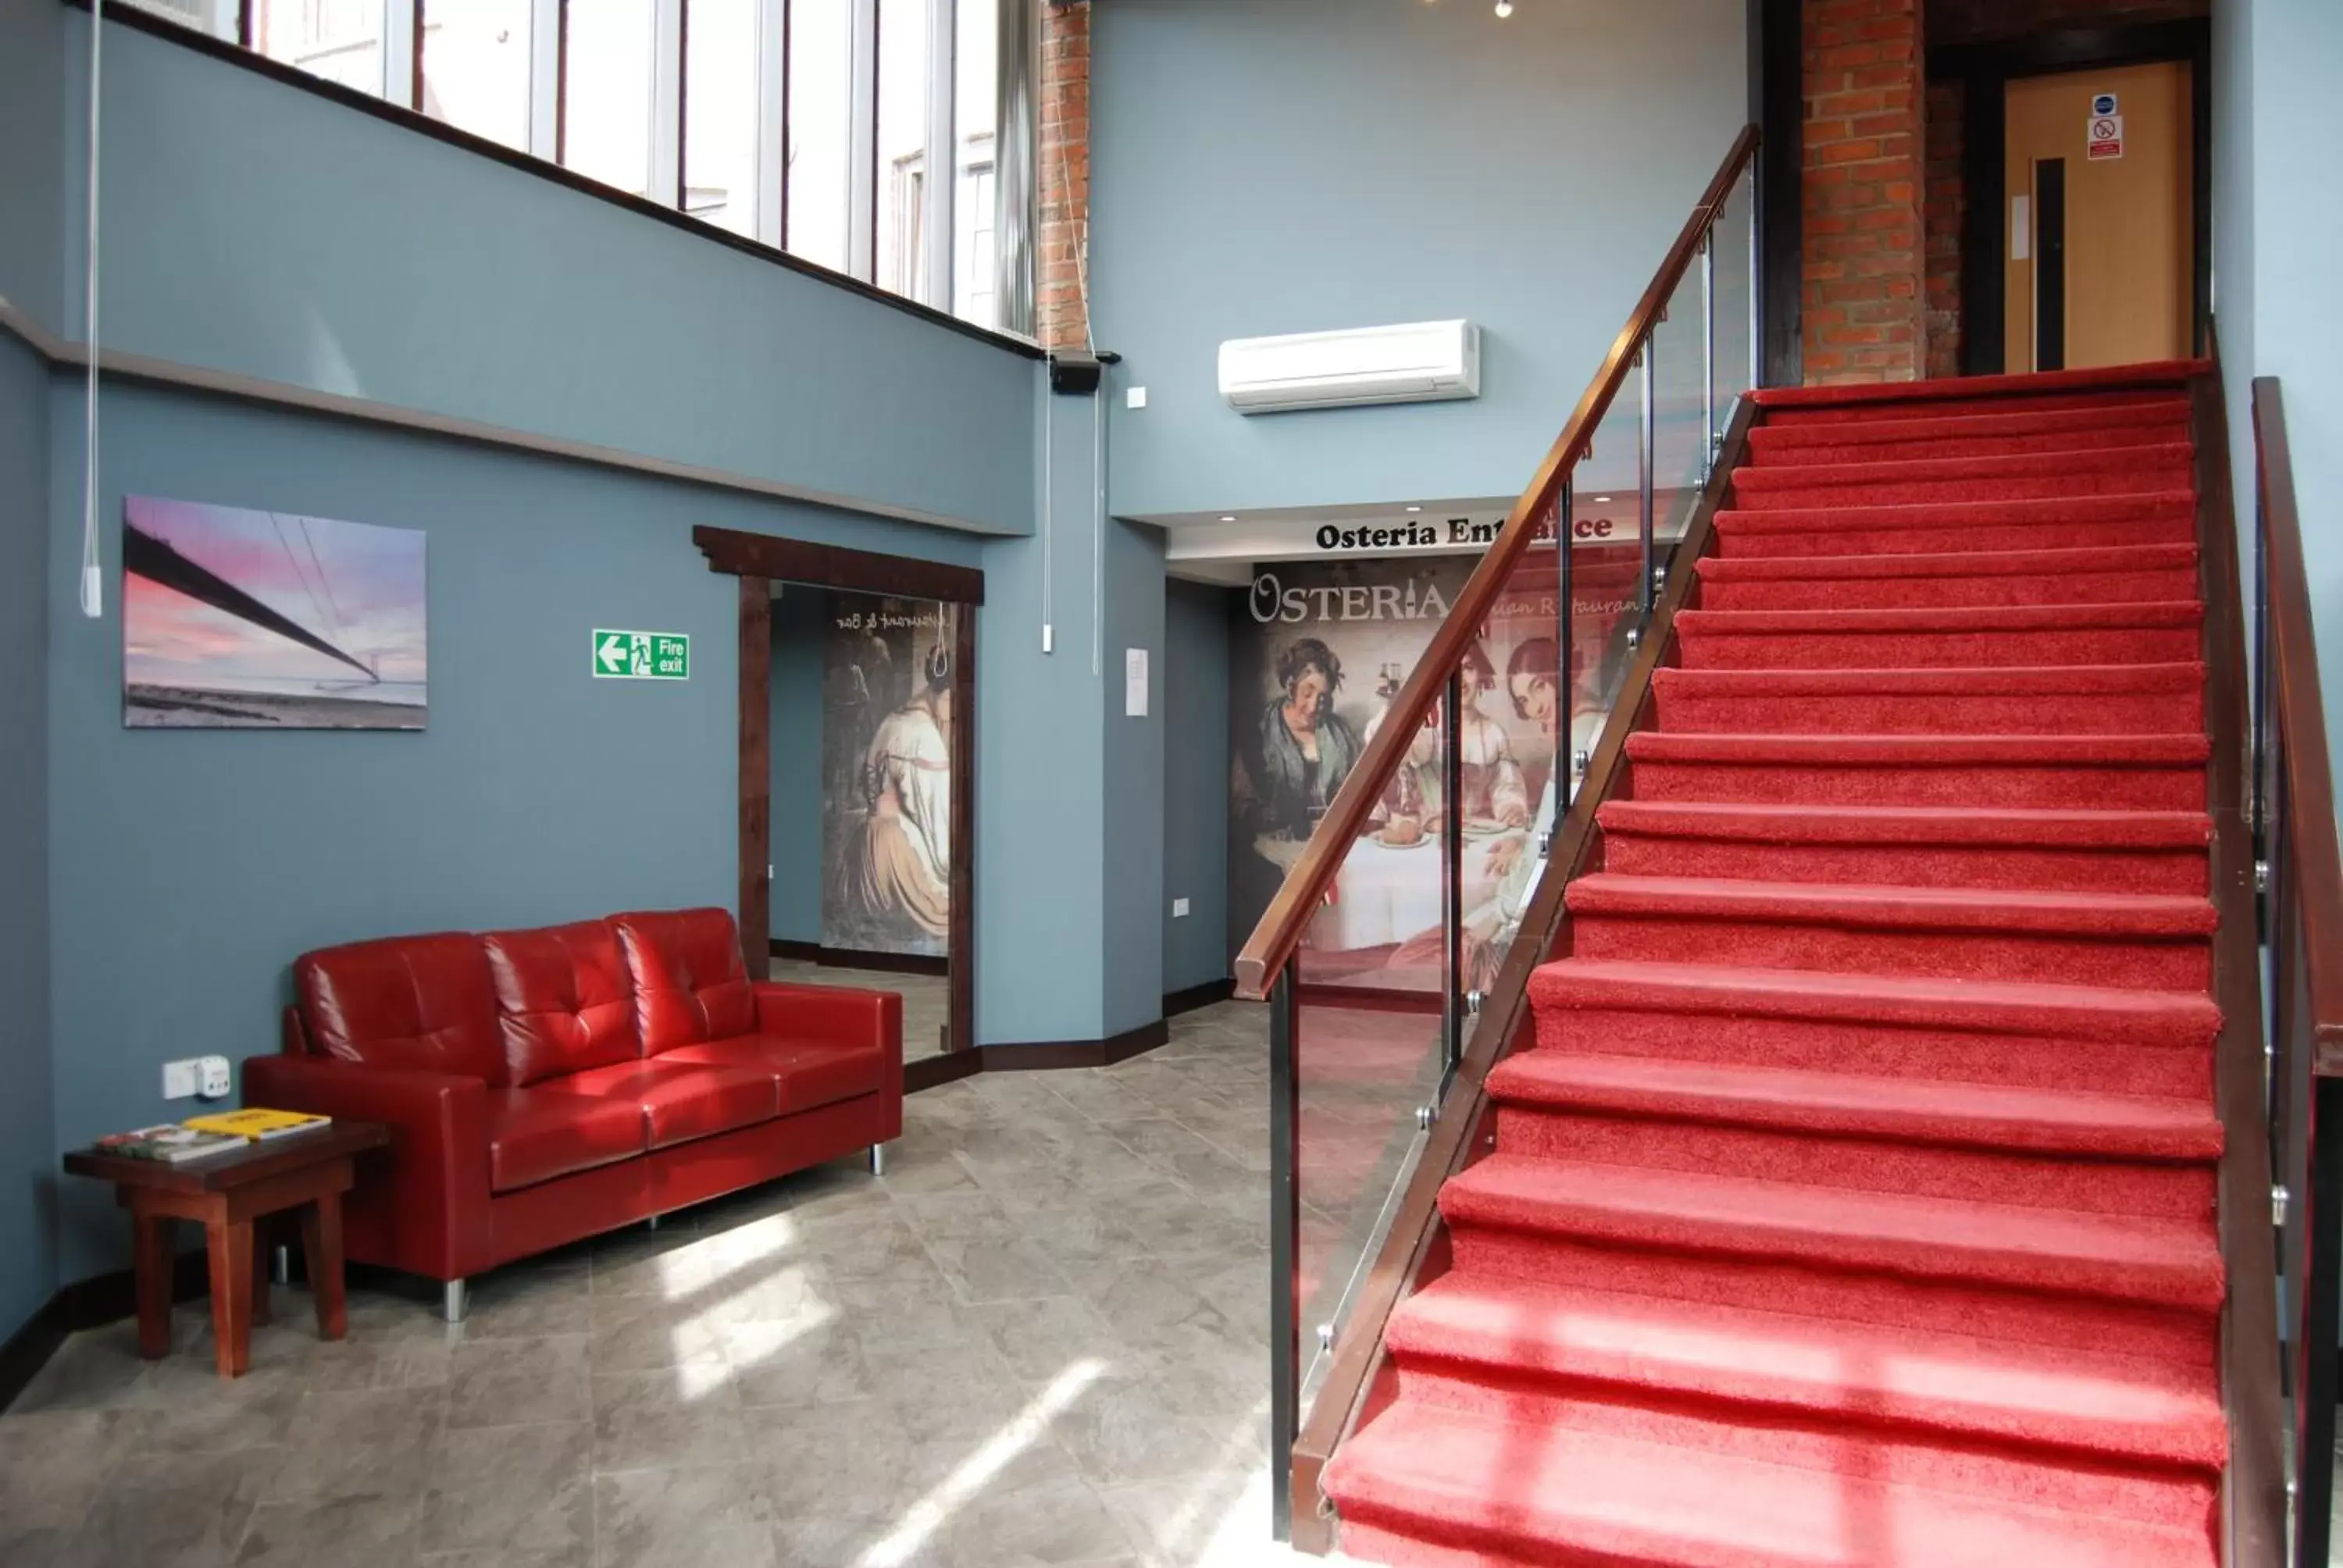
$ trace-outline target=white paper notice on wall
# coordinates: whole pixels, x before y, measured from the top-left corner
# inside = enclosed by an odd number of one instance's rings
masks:
[[[2011,197],[2010,226],[2010,256],[2013,261],[2026,261],[2030,259],[2030,197],[2020,195]]]
[[[1149,700],[1148,650],[1141,648],[1126,648],[1126,717],[1141,718],[1147,716]]]

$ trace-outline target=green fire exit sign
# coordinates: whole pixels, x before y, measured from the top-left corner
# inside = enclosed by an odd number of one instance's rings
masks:
[[[688,679],[689,671],[689,638],[686,635],[595,628],[592,633],[592,674],[597,678]]]

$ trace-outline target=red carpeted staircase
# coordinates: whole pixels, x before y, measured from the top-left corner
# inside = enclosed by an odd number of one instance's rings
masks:
[[[1323,1473],[1348,1555],[1401,1565],[1602,1564],[1608,1568],[2211,1568],[2227,1436],[2216,1360],[2224,1282],[2214,1215],[2222,1132],[2214,1110],[2205,724],[2186,365],[1767,396],[1669,667],[1655,676],[1657,728],[1629,738],[1630,787],[1601,808],[1602,866],[1568,888],[1567,953],[1533,980],[1538,1045],[1493,1070],[1496,1147],[1443,1189],[1453,1266],[1394,1312],[1385,1340],[1396,1377]]]

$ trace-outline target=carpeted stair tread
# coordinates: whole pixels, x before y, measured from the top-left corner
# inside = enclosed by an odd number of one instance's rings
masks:
[[[1883,668],[1825,665],[1792,668],[1733,667],[1662,668],[1653,677],[1659,729],[1675,733],[1972,735],[1989,733],[2105,734],[2201,729],[2205,667],[2193,661],[2147,661],[2100,665],[1914,666]]]
[[[2190,812],[1986,808],[1978,809],[1922,807],[1845,807],[1824,809],[1801,806],[1613,799],[1597,809],[1596,818],[1606,832],[1744,839],[1805,844],[1890,844],[1986,845],[2053,848],[2207,849],[2212,829],[2209,817]]]
[[[2023,452],[1987,456],[1909,458],[1737,467],[1732,476],[1736,498],[1782,491],[1954,486],[2011,478],[2075,479],[2082,476],[2108,476],[2117,481],[2110,491],[2120,494],[2144,487],[2137,481],[2151,475],[2187,474],[2193,461],[2193,447],[2185,440],[2167,440],[2077,452]]]
[[[1417,1366],[1487,1389],[1498,1414],[1507,1395],[1597,1385],[1610,1397],[1755,1406],[1871,1426],[1897,1426],[2135,1460],[2217,1468],[2227,1446],[2218,1390],[2208,1369],[1957,1333],[1896,1328],[1665,1297],[1452,1272],[1401,1304],[1388,1323],[1387,1343],[1403,1369]]]
[[[1808,1185],[1748,1177],[1581,1163],[1507,1154],[1502,1150],[1451,1179],[1441,1190],[1440,1209],[1450,1224],[1570,1238],[1612,1246],[1793,1261],[1811,1266],[2159,1305],[2213,1313],[2224,1299],[2222,1267],[2211,1216],[2191,1221]]]
[[[1654,671],[1654,686],[1664,695],[1715,697],[1891,695],[1904,697],[1950,695],[2024,698],[2068,694],[2098,696],[2151,693],[2184,698],[2201,691],[2206,668],[2197,662],[2172,662],[2097,666],[2071,665],[1805,669],[1693,669],[1664,668]]]
[[[1916,555],[1845,555],[1707,556],[1694,563],[1701,582],[1703,609],[1799,609],[2006,605],[2102,604],[2187,598],[2197,593],[2196,550],[2187,544],[2146,544],[2125,548],[1973,550]]]
[[[2107,766],[2161,766],[2199,764],[2209,755],[2209,744],[2202,734],[2044,736],[2040,735],[1885,736],[1836,735],[1810,736],[1684,734],[1646,730],[1629,733],[1624,744],[1632,759],[1875,766],[1972,765],[1992,763],[2060,763]]]
[[[1510,1056],[1489,1074],[1488,1092],[1501,1103],[1981,1149],[2160,1161],[2207,1161],[2220,1155],[2223,1133],[2209,1102],[2011,1086],[1955,1083],[1823,1071],[1538,1050]]]
[[[1810,557],[1757,558],[1702,557],[1693,564],[1703,582],[1800,581],[2005,575],[2020,577],[2196,568],[2197,548],[2184,543],[2119,548],[2063,548],[2003,551],[1951,552],[1898,557],[1817,555]],[[1752,514],[1769,518],[1775,514]]]
[[[2037,551],[2055,541],[2058,548],[2129,548],[2148,544],[2187,544],[2196,530],[2196,494],[2177,487],[2174,490],[2140,490],[2135,495],[2077,495],[2003,501],[1920,501],[1897,507],[1787,507],[1733,508],[1716,514],[1717,548],[1726,560],[1751,556],[2001,556],[2011,551]]]
[[[1819,449],[1885,447],[1937,438],[1983,439],[1996,437],[2053,439],[2070,435],[2154,428],[2169,431],[2168,439],[2187,439],[2187,405],[2180,400],[2163,400],[2145,405],[2115,403],[2039,412],[1935,413],[1916,409],[1907,417],[1882,417],[1860,421],[1754,426],[1748,433],[1749,449],[1762,459],[1785,458],[1802,461],[1798,455]]]
[[[1880,1482],[1866,1474],[1869,1444],[1851,1433],[1838,1470],[1810,1469],[1603,1432],[1537,1429],[1473,1414],[1403,1404],[1381,1414],[1353,1436],[1329,1464],[1324,1483],[1346,1518],[1345,1549],[1404,1568],[2216,1568],[2209,1530],[2190,1530],[2046,1507],[2015,1506],[1906,1483]]]
[[[2087,605],[1800,610],[1683,610],[1675,617],[1679,633],[1693,636],[1806,635],[1827,632],[1970,633],[2097,628],[2197,627],[2202,620],[2201,606],[2190,600]]]
[[[2209,936],[2217,916],[2208,899],[2184,896],[2029,890],[1985,890],[1830,883],[1745,882],[1716,879],[1634,877],[1598,871],[1574,879],[1565,890],[1566,906],[1577,917],[1614,914],[1693,920],[1706,918],[1884,926],[1909,930],[2161,937]]]
[[[2190,1050],[2209,1049],[2220,1027],[2220,1012],[2207,995],[2190,991],[2080,986],[2036,980],[1987,981],[1812,970],[1772,970],[1571,957],[1542,964],[1531,978],[1531,998],[1536,1010],[1629,1009],[1855,1022],[1887,1027],[1940,1027],[2017,1036],[2041,1035],[2123,1041],[2147,1047]]]
[[[1751,396],[1759,407],[1768,410],[1825,410],[1860,417],[1906,404],[1921,407],[1966,403],[2008,409],[2015,399],[2020,407],[2036,407],[2040,399],[2075,393],[2097,393],[2136,399],[2175,400],[2205,363],[2192,358],[2120,366],[1939,378],[1918,381],[1758,388]]]

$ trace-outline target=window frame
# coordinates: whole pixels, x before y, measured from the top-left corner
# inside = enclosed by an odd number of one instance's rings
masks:
[[[850,87],[857,139],[850,248],[859,276],[793,255],[765,237],[769,220],[775,234],[786,233],[789,90],[785,52],[790,0],[759,0],[760,81],[756,231],[738,234],[685,212],[685,0],[655,0],[653,189],[669,196],[664,202],[609,186],[559,162],[567,66],[565,50],[567,0],[533,0],[530,23],[529,135],[523,151],[423,114],[423,0],[385,0],[385,81],[403,83],[404,98],[372,95],[266,56],[253,46],[256,0],[236,0],[234,40],[132,1],[107,5],[104,19],[179,45],[775,265],[1028,357],[1045,357],[1034,339],[962,318],[952,311],[957,260],[930,258],[922,295],[941,294],[942,304],[892,292],[873,278],[877,227],[886,210],[878,192],[876,25],[880,0],[855,0],[855,79]],[[950,199],[959,174],[955,126],[946,118],[940,145],[954,155],[954,179],[925,182],[922,230],[951,236]],[[950,13],[955,5],[987,5],[991,0],[890,0]],[[937,145],[933,104],[950,95],[932,89],[929,152]],[[91,13],[91,0],[59,0],[65,6]],[[552,65],[553,92],[541,91],[547,65]],[[951,50],[943,51],[947,84],[951,79]],[[659,127],[672,117],[672,132],[663,139]]]

